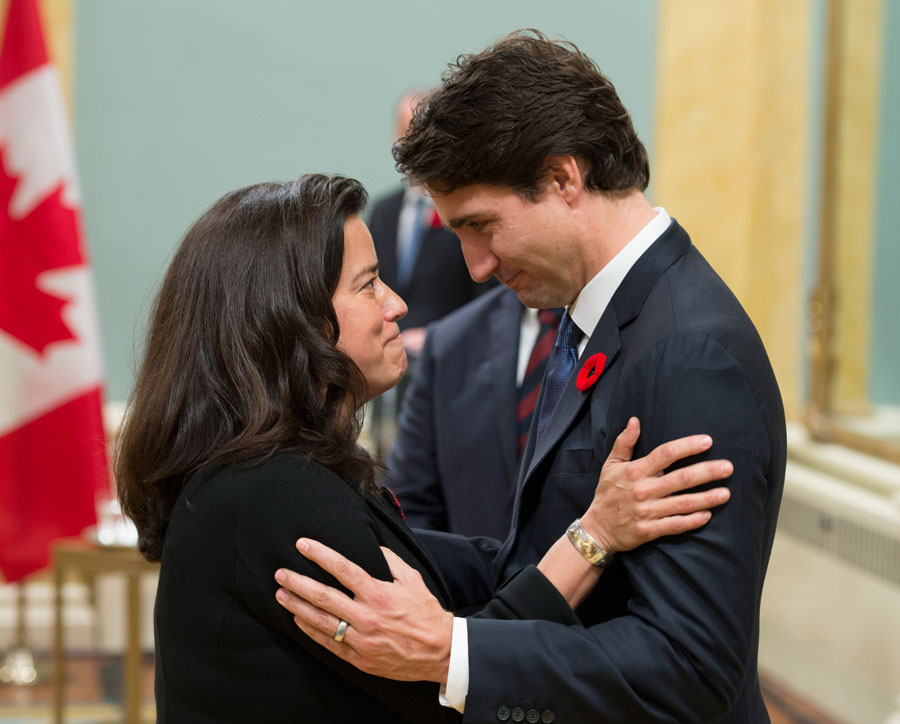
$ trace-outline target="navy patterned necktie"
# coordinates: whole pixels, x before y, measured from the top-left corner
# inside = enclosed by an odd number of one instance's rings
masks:
[[[546,369],[563,312],[562,308],[544,309],[538,311],[539,330],[527,364],[524,377],[518,391],[517,419],[518,452],[520,459],[524,451],[532,422],[542,382],[546,373]]]
[[[577,347],[582,335],[581,330],[576,326],[566,311],[561,320],[547,368],[547,372],[543,385],[543,394],[539,404],[535,442],[537,446],[555,409],[564,389],[577,363],[578,354]]]

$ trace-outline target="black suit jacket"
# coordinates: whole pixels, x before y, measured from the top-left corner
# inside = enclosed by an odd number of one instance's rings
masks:
[[[368,222],[379,263],[379,272],[382,280],[406,301],[410,312],[399,323],[401,329],[422,327],[463,305],[491,286],[493,282],[478,284],[470,278],[457,236],[441,227],[425,229],[420,249],[410,282],[407,286],[398,287],[396,279],[397,269],[397,231],[404,193],[402,189],[375,202]]]
[[[752,724],[769,721],[757,676],[759,603],[782,491],[785,461],[784,413],[777,385],[761,341],[737,300],[689,241],[688,235],[674,222],[629,271],[590,338],[577,367],[598,352],[608,357],[599,381],[585,393],[577,389],[573,375],[537,448],[529,441],[530,462],[519,480],[512,532],[493,564],[500,579],[524,563],[535,562],[591,500],[600,470],[616,437],[633,414],[641,420],[641,435],[635,455],[643,455],[664,441],[695,433],[710,433],[715,441],[707,456],[732,460],[735,472],[728,482],[732,497],[703,528],[685,535],[663,538],[617,558],[577,613],[583,625],[566,627],[541,621],[469,620],[470,683],[465,722],[494,722],[501,707],[553,708],[557,724],[663,722],[722,722]],[[430,544],[455,596],[475,598],[485,594],[486,583],[454,576],[458,568],[470,576],[485,568],[484,551],[461,540],[432,539]]]
[[[155,610],[157,720],[162,724],[204,724],[208,722],[338,724],[417,722],[421,724],[459,721],[459,714],[438,704],[438,684],[396,682],[364,674],[311,641],[294,623],[291,615],[276,602],[274,572],[286,566],[333,586],[338,582],[298,553],[293,545],[299,536],[314,537],[342,553],[378,579],[391,580],[390,570],[378,546],[386,546],[419,571],[431,592],[450,610],[451,603],[436,567],[403,521],[395,504],[383,495],[363,495],[328,470],[293,454],[278,454],[257,465],[225,468],[195,474],[181,493],[166,531]],[[496,617],[540,617],[573,622],[572,612],[543,576],[531,566],[520,573],[488,606],[485,614]]]
[[[401,501],[409,526],[472,536],[487,536],[502,540],[509,533],[517,471],[516,369],[523,307],[514,292],[499,286],[428,327],[427,338],[403,400],[396,441],[388,458],[386,480]]]

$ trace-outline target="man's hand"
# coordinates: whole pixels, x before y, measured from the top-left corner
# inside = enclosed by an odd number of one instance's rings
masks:
[[[370,576],[361,568],[333,550],[316,541],[302,538],[296,542],[298,551],[333,576],[354,594],[353,598],[310,578],[286,569],[279,569],[274,576],[282,587],[276,594],[277,601],[292,613],[299,628],[315,641],[360,670],[377,676],[404,681],[424,680],[446,683],[449,665],[453,615],[444,610],[425,585],[419,572],[409,566],[390,550],[381,547],[394,579],[391,583]],[[349,624],[342,642],[335,641],[334,637],[341,619]]]
[[[665,473],[666,469],[678,461],[704,452],[712,446],[712,439],[707,435],[694,435],[664,443],[642,458],[631,461],[633,449],[641,432],[638,418],[631,418],[623,432],[618,436],[602,470],[593,501],[581,520],[583,526],[605,550],[612,552],[626,551],[662,536],[679,534],[699,527],[707,522],[711,515],[710,508],[723,504],[730,498],[730,491],[723,487],[695,493],[683,493],[689,488],[729,477],[733,471],[732,462],[725,460],[704,461]]]

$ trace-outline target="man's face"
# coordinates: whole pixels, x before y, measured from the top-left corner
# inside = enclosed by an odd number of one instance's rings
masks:
[[[520,301],[527,306],[537,308],[559,307],[571,303],[587,281],[577,240],[572,209],[550,183],[533,202],[523,198],[510,188],[477,184],[442,195],[433,194],[433,200],[443,222],[458,235],[469,272],[474,280],[482,282],[493,276],[518,294]]]

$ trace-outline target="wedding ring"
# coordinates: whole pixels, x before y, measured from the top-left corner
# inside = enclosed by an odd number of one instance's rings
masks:
[[[341,643],[344,639],[349,626],[348,621],[340,620],[335,633],[333,637],[336,642]]]

